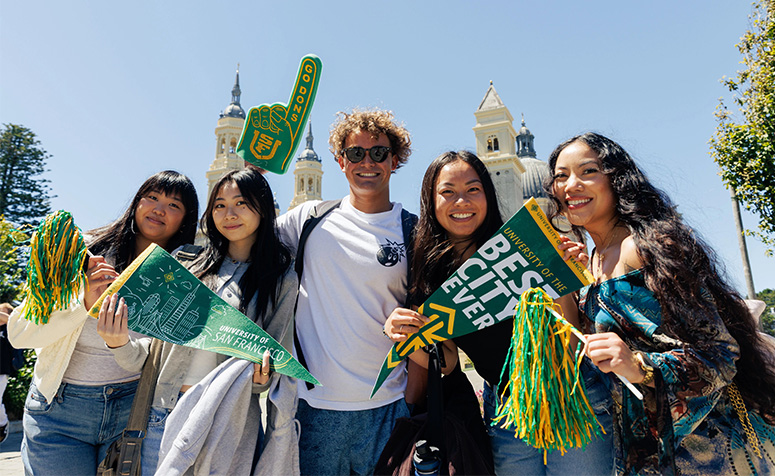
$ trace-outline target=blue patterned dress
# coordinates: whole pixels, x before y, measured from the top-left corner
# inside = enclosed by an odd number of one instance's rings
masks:
[[[701,349],[664,332],[661,326],[661,309],[652,292],[647,289],[642,271],[635,271],[582,289],[579,306],[588,319],[584,324],[586,332],[616,332],[630,348],[644,353],[644,357],[655,370],[655,388],[640,386],[645,400],[640,401],[616,379],[611,379],[616,410],[614,426],[617,472],[628,474],[677,474],[688,475],[741,474],[775,474],[775,428],[766,424],[755,411],[748,414],[759,438],[762,458],[755,455],[747,443],[739,418],[728,397],[727,387],[735,375],[739,348],[717,313],[698,312],[687,308],[686,313],[695,312],[691,331],[702,344]]]

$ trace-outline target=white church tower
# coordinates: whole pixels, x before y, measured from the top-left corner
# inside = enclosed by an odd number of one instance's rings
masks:
[[[477,155],[487,167],[490,173],[497,192],[500,211],[504,221],[511,217],[523,204],[523,192],[521,175],[526,171],[517,154],[516,145],[517,133],[512,125],[513,117],[498,95],[491,81],[488,89],[479,107],[475,113],[476,124],[473,128],[476,138],[476,149]]]
[[[216,141],[215,158],[206,174],[208,185],[208,198],[215,183],[224,175],[230,171],[244,168],[244,162],[236,153],[237,146],[244,126],[246,115],[240,104],[239,65],[238,65],[235,82],[232,91],[232,97],[231,102],[220,115],[215,129]]]
[[[313,141],[312,126],[310,121],[306,141],[306,147],[301,153],[297,159],[294,171],[294,196],[289,206],[289,210],[304,202],[311,200],[322,200],[322,162],[313,148]]]

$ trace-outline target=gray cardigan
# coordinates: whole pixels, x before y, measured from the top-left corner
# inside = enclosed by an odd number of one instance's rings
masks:
[[[175,407],[194,349],[165,342],[163,346],[161,366],[152,404],[153,407],[171,410]],[[295,303],[298,290],[298,280],[292,263],[283,278],[277,303],[274,308],[270,307],[259,325],[285,348],[291,351],[293,344],[292,327]],[[151,337],[132,339],[125,345],[111,350],[116,358],[117,363],[128,370],[139,371],[147,358]],[[253,384],[253,393],[261,393],[268,389],[274,377],[274,372],[269,381],[264,385]],[[228,359],[226,355],[218,354],[218,364]]]

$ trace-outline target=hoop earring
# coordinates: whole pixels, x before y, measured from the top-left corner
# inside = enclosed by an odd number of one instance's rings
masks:
[[[130,222],[130,229],[133,235],[137,235],[137,233],[135,230],[134,225],[135,219],[133,216]]]

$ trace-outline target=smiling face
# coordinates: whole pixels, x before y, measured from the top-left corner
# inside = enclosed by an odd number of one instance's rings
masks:
[[[212,213],[212,219],[217,229],[229,243],[229,254],[232,258],[244,261],[245,251],[249,252],[257,237],[261,219],[260,215],[250,206],[235,182],[230,181],[223,184],[219,189],[216,196]]]
[[[396,167],[397,161],[391,152],[382,163],[374,163],[369,152],[359,163],[352,163],[343,154],[337,159],[342,170],[345,174],[350,186],[350,201],[355,208],[366,213],[376,213],[390,210],[389,182],[391,174]],[[381,133],[375,140],[368,132],[358,130],[349,135],[344,144],[344,149],[351,147],[358,146],[368,149],[377,145],[390,147],[390,142],[387,136]]]
[[[142,196],[137,203],[135,210],[135,222],[137,226],[137,238],[138,246],[142,246],[141,252],[147,244],[154,243],[164,248],[168,241],[180,230],[186,211],[182,201],[177,194],[168,195],[161,192],[151,191]]]
[[[438,222],[446,231],[449,238],[454,242],[460,243],[464,247],[473,237],[474,232],[482,225],[487,214],[487,201],[480,178],[472,166],[461,160],[457,160],[444,166],[439,172],[435,186],[435,211]]]
[[[601,171],[601,164],[597,154],[591,148],[581,141],[577,141],[570,144],[560,152],[553,172],[554,176],[552,187],[554,196],[560,201],[563,213],[573,225],[583,227],[589,231],[593,231],[597,228],[607,226],[616,219],[616,209],[615,196],[609,178]]]

